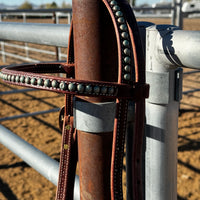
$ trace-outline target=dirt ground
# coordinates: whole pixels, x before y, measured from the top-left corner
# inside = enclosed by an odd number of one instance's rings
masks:
[[[198,92],[200,85],[200,73],[190,73],[195,70],[184,69],[185,74],[183,80],[183,89],[184,93],[180,105],[178,140],[178,167],[177,176],[178,200],[200,200],[200,92]],[[0,143],[0,200],[51,200],[55,198],[56,187],[24,162]],[[12,131],[54,159],[59,160],[61,136],[58,124],[58,112],[39,115],[33,117],[21,118],[12,120],[1,121],[0,124]],[[0,81],[0,118],[2,118],[28,112],[33,112],[60,107],[64,104],[64,96],[59,94],[47,92],[35,91],[13,94],[2,95],[1,92],[13,90],[17,88],[11,85],[7,85]],[[200,30],[200,19],[184,19],[184,30]],[[170,19],[142,19],[142,21],[151,21],[157,24],[170,24]],[[47,56],[42,56],[41,54],[31,53],[41,60],[55,60],[55,57]],[[16,63],[20,63],[23,61],[12,59],[8,57],[6,64],[0,60],[1,65]],[[20,54],[25,52],[10,48],[11,51]],[[49,48],[54,49],[54,47]],[[22,89],[18,87],[17,89]]]

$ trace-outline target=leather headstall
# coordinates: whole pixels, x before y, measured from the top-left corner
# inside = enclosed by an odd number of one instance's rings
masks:
[[[65,94],[66,98],[63,125],[63,134],[61,151],[60,170],[57,193],[56,200],[73,199],[73,188],[76,160],[77,162],[77,154],[76,131],[73,127],[73,121],[72,98],[77,95],[80,96],[97,97],[101,96],[108,99],[116,99],[117,110],[114,124],[111,166],[111,200],[123,200],[122,183],[123,157],[128,103],[130,100],[135,102],[135,126],[133,148],[133,199],[138,200],[142,200],[143,193],[141,171],[141,162],[144,119],[144,100],[149,96],[149,85],[145,83],[145,61],[136,20],[131,8],[125,0],[102,0],[111,18],[115,32],[118,51],[118,82],[112,82],[80,80],[75,79],[75,70],[73,40],[73,23],[71,23],[70,35],[68,49],[68,57],[67,62],[61,62],[43,63],[19,65],[8,66],[2,69],[0,73],[0,78],[7,83]],[[65,77],[52,75],[54,74],[65,74]]]

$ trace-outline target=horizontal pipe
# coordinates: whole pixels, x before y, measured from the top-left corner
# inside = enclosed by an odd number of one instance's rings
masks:
[[[52,55],[56,55],[56,53],[55,52],[41,49],[29,47],[30,46],[24,46],[15,44],[9,43],[4,42],[4,44],[5,46],[17,48],[25,50],[33,51],[42,53]]]
[[[27,13],[45,13],[60,12],[70,12],[71,14],[72,10],[71,8],[58,8],[56,9],[37,9],[33,10],[27,9],[19,9],[13,10],[9,9],[11,10],[4,9],[0,10],[0,13],[16,13],[14,12],[18,13],[22,13],[20,12]]]
[[[29,88],[27,89],[17,89],[6,91],[4,91],[0,92],[0,95],[14,94],[18,93],[22,93],[27,92],[34,91],[37,89]]]
[[[166,34],[158,35],[157,40],[157,45],[155,53],[157,53],[156,57],[167,64],[177,65],[182,66],[193,68],[200,69],[200,62],[198,52],[200,52],[200,31],[194,31],[172,30],[167,30]],[[18,41],[35,43],[40,44],[58,46],[63,47],[67,47],[69,31],[70,25],[52,24],[47,24],[25,23],[8,23],[0,22],[0,40],[14,40]],[[160,30],[162,29],[166,29],[166,26],[162,26],[158,25],[156,29]]]
[[[58,180],[59,164],[57,161],[51,158],[44,153],[33,146],[12,132],[4,127],[4,126],[0,125],[0,143],[2,144],[17,155],[19,157],[23,160],[30,166],[33,168],[50,181],[55,185],[57,185]],[[79,180],[78,176],[76,176],[75,181],[74,194],[74,198],[75,200],[79,200],[80,198],[79,184]]]
[[[67,47],[69,34],[70,25],[53,24],[37,23],[26,23],[6,22],[1,22],[0,25],[0,40],[12,40],[17,41],[34,43],[38,44],[56,46],[63,47]]]
[[[37,115],[50,113],[53,112],[57,112],[61,109],[59,108],[55,108],[53,109],[42,111],[41,111],[30,113],[25,113],[18,115],[11,116],[2,118],[0,118],[0,122],[3,121],[16,119],[24,117],[28,117]]]
[[[26,57],[11,53],[3,51],[0,51],[0,54],[11,57],[25,61],[35,63],[41,62],[39,60],[33,59]]]
[[[172,26],[170,27],[166,27],[169,25],[156,25],[158,26],[153,26],[148,28],[149,31],[158,31],[155,43],[155,57],[157,58],[158,62],[168,65],[174,65],[178,66],[191,68],[196,69],[200,69],[200,61],[199,57],[200,47],[200,31],[190,31],[180,30],[176,27]]]

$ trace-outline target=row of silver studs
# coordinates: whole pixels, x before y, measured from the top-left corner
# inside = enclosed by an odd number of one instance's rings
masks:
[[[21,75],[10,75],[0,72],[0,78],[6,81],[7,81],[23,84],[28,84],[28,85],[44,87],[45,89],[49,88],[65,91],[74,92],[80,94],[89,94],[96,95],[111,96],[115,96],[117,92],[117,87],[113,86],[95,85],[79,83],[70,82],[55,80],[51,80],[47,78],[40,78],[32,77]]]
[[[132,80],[131,79],[131,56],[130,43],[130,39],[128,31],[128,28],[124,17],[119,5],[118,4],[116,0],[111,0],[109,3],[118,23],[118,25],[120,32],[121,41],[122,45],[122,49],[123,57],[122,56],[123,64],[123,75],[122,79],[128,81]]]

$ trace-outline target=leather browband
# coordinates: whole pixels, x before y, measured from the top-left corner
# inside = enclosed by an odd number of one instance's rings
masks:
[[[6,82],[17,85],[29,87],[61,93],[68,94],[84,96],[102,96],[106,98],[117,98],[128,99],[132,100],[137,101],[143,98],[147,98],[148,96],[149,87],[147,84],[143,84],[133,83],[133,85],[121,83],[121,84],[113,82],[92,81],[78,80],[74,79],[74,64],[58,63],[38,63],[40,64],[35,64],[15,66],[10,66],[3,68],[0,73],[0,77]],[[51,75],[43,75],[40,73],[66,73],[69,78],[58,77]]]

